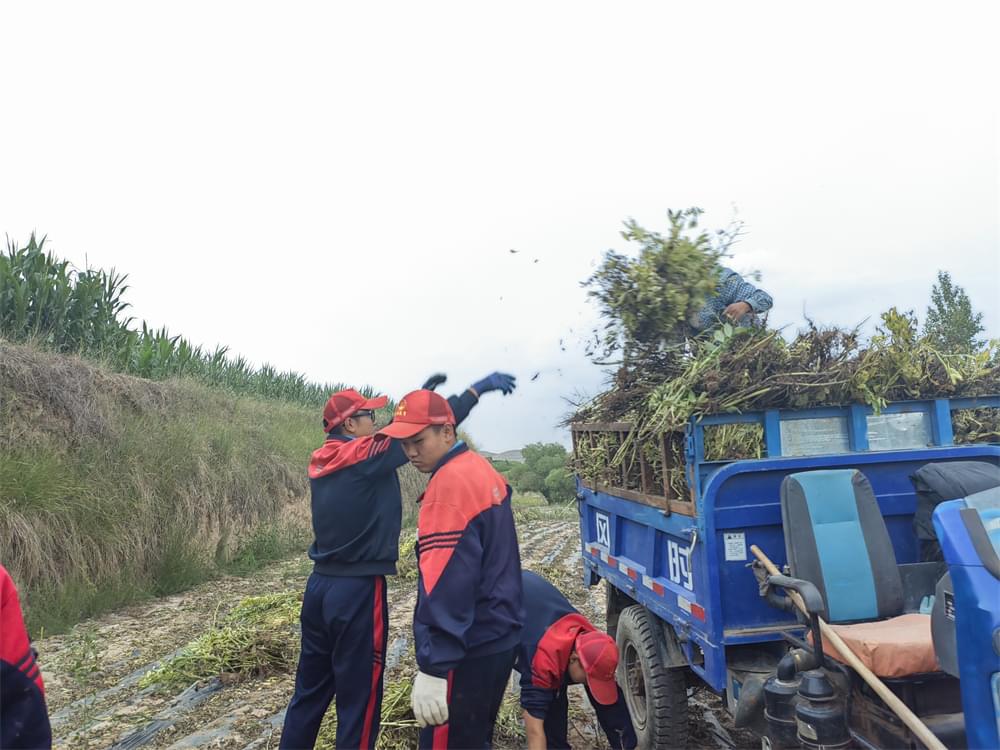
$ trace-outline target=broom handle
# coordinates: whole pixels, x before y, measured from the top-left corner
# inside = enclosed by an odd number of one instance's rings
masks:
[[[860,660],[840,637],[822,618],[818,618],[823,637],[830,642],[849,665],[858,672],[861,676],[929,750],[948,750],[945,746],[909,708]],[[780,571],[756,545],[751,545],[750,550],[771,575],[781,575]],[[797,607],[808,617],[809,615],[801,598],[796,591],[786,592]]]

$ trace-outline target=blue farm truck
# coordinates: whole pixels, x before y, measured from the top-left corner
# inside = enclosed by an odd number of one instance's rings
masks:
[[[954,443],[952,415],[962,410],[1000,409],[1000,396],[891,403],[877,414],[864,405],[707,416],[690,421],[685,431],[638,441],[629,423],[573,424],[585,583],[607,583],[607,627],[620,646],[619,678],[643,749],[688,746],[687,689],[701,682],[720,695],[736,726],[754,732],[764,748],[1000,748],[1000,445]],[[754,436],[760,445],[753,458],[725,459],[726,437],[737,430]],[[851,664],[826,639],[831,628],[864,665]],[[761,565],[757,551],[774,565]]]

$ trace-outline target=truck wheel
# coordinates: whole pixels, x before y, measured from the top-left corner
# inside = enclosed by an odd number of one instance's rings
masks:
[[[617,643],[619,651],[618,681],[624,694],[633,722],[640,750],[650,750],[657,748],[685,748],[688,744],[687,693],[685,668],[665,668],[664,647],[655,617],[639,604],[625,608],[621,613],[617,625]]]

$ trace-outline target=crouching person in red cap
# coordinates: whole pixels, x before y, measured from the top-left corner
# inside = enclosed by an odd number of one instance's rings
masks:
[[[574,608],[556,587],[534,572],[524,571],[523,576],[525,619],[516,666],[521,675],[521,700],[529,750],[568,750],[568,709],[567,688],[568,684],[583,684],[601,726],[614,750],[631,750],[637,746],[637,740],[625,700],[615,681],[615,672],[619,657],[615,641],[607,634],[599,630]]]
[[[520,559],[511,506],[511,488],[486,460],[469,450],[455,435],[456,418],[446,401],[433,392],[422,390],[408,394],[397,406],[393,422],[379,433],[402,440],[406,454],[417,469],[432,475],[420,505],[418,524],[418,596],[414,618],[415,651],[419,669],[412,690],[412,709],[421,728],[419,748],[478,750],[491,746],[494,725],[520,642],[522,597]]]
[[[280,747],[295,750],[313,747],[323,718],[332,700],[336,698],[338,748],[374,748],[377,739],[383,690],[383,667],[387,643],[388,613],[385,576],[395,574],[402,512],[401,489],[395,470],[408,461],[399,441],[376,436],[375,410],[386,406],[386,396],[367,399],[352,388],[332,394],[323,412],[323,425],[328,437],[322,447],[313,453],[309,468],[314,541],[308,553],[315,565],[306,585],[300,619],[303,632],[294,694],[286,712]],[[445,403],[461,423],[482,394],[496,389],[509,394],[514,388],[514,377],[495,372]],[[428,384],[443,382],[443,376],[435,376]]]

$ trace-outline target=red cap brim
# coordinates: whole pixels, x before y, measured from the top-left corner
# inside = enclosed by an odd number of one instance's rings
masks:
[[[618,696],[618,689],[617,684],[613,679],[609,681],[604,681],[592,678],[588,675],[587,684],[591,693],[597,702],[603,705],[611,705],[617,702]]]
[[[358,408],[359,410],[374,409],[379,409],[385,407],[388,401],[388,396],[383,395],[364,401]]]
[[[408,422],[394,421],[377,432],[378,435],[398,439],[404,439],[412,437],[430,425],[431,424],[416,424]]]

